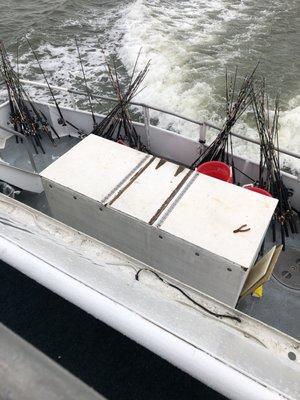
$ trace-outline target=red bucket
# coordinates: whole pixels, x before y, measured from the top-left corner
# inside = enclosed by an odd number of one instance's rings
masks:
[[[267,191],[266,190],[259,187],[254,186],[250,185],[246,185],[243,187],[254,192],[270,197],[272,197],[272,195]]]
[[[232,171],[230,167],[226,163],[218,161],[212,161],[204,163],[197,167],[197,172],[207,175],[226,182],[232,183]]]

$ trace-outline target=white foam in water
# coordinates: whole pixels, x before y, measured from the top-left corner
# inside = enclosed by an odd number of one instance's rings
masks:
[[[164,108],[177,112],[184,113],[190,117],[198,120],[212,118],[208,108],[213,109],[215,102],[212,93],[214,89],[208,81],[202,78],[210,77],[211,82],[214,78],[215,54],[210,54],[209,48],[201,54],[201,49],[216,44],[227,23],[240,16],[238,9],[228,9],[222,0],[195,1],[183,2],[174,7],[165,2],[154,0],[138,0],[124,11],[121,24],[125,29],[119,54],[127,68],[132,69],[139,49],[143,50],[140,64],[145,64],[147,60],[151,58],[151,69],[146,81],[147,89],[141,94],[140,98]]]
[[[280,125],[279,136],[280,143],[278,144],[282,147],[283,140],[287,149],[294,153],[299,153],[300,147],[300,95],[290,101],[289,107],[290,109],[281,113],[279,121]],[[300,172],[300,160],[284,157],[284,162],[286,166],[292,170],[292,172],[299,174]]]
[[[151,62],[151,68],[146,80],[147,88],[140,94],[139,99],[149,104],[178,113],[182,113],[194,119],[200,120],[209,119],[210,115],[208,110],[214,103],[211,86],[206,82],[198,79],[194,82],[190,77],[193,73],[198,75],[197,66],[192,63],[198,57],[192,53],[197,35],[199,41],[207,43],[213,41],[214,29],[206,23],[199,26],[199,19],[193,17],[198,6],[195,2],[188,2],[184,8],[172,7],[167,8],[158,1],[148,1],[138,0],[124,11],[122,22],[125,30],[119,54],[124,64],[131,70],[135,62],[136,56],[141,47],[142,53],[140,60],[140,65],[145,64],[149,58]],[[212,9],[219,7],[220,1],[212,1],[207,8]],[[161,125],[168,125],[169,119],[164,119],[163,115],[159,115]],[[187,135],[194,136],[196,132],[192,131]],[[177,129],[181,128],[177,125]]]
[[[124,33],[119,51],[119,56],[128,69],[132,70],[138,51],[142,47],[142,55],[140,59],[141,66],[151,59],[151,68],[146,80],[146,89],[138,96],[138,100],[157,107],[178,113],[199,121],[204,120],[212,122],[218,125],[222,125],[222,116],[216,112],[220,105],[220,100],[216,94],[215,83],[216,78],[224,76],[224,66],[230,59],[239,59],[239,40],[248,41],[264,27],[264,19],[268,17],[269,11],[265,10],[253,19],[247,31],[243,32],[238,31],[234,38],[234,49],[225,42],[220,41],[220,36],[230,27],[232,23],[249,17],[245,11],[247,7],[243,2],[228,6],[228,2],[220,0],[205,1],[197,0],[177,3],[175,8],[171,3],[158,0],[138,0],[124,9],[120,25],[124,28]],[[294,152],[300,151],[300,137],[298,133],[300,128],[300,120],[299,107],[294,107],[290,103],[290,110],[282,112],[280,119],[280,140],[281,146]],[[172,121],[172,127],[184,135],[197,138],[198,129],[192,125],[158,113],[150,114],[157,117],[161,126],[168,127]],[[237,154],[258,161],[259,154],[257,146],[237,140],[235,144]],[[252,138],[257,138],[256,131],[241,121],[236,127],[236,131]],[[299,160],[283,156],[282,160],[286,168],[290,169],[295,173],[300,171]]]

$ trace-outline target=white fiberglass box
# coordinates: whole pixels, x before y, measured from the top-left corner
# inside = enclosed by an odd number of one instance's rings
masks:
[[[151,267],[185,284],[210,295],[230,305],[235,306],[247,276],[256,259],[271,218],[277,204],[276,200],[186,169],[177,165],[93,135],[89,136],[83,140],[41,173],[46,194],[53,217],[110,245],[142,261]],[[247,232],[234,233],[241,225],[246,225]]]

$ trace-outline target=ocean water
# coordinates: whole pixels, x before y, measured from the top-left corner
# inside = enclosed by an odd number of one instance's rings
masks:
[[[145,83],[146,87],[139,95],[137,100],[196,119],[221,125],[225,114],[225,66],[232,72],[237,65],[241,78],[260,61],[258,75],[266,76],[271,104],[277,92],[280,93],[281,103],[280,126],[280,147],[300,153],[300,33],[299,28],[300,2],[295,0],[179,0],[175,2],[170,0],[85,0],[25,0],[21,1],[7,0],[1,6],[0,27],[1,39],[5,42],[14,60],[18,57],[20,72],[24,77],[44,81],[24,38],[27,34],[38,53],[51,83],[83,90],[83,81],[74,40],[77,34],[89,84],[98,94],[114,94],[107,80],[103,54],[100,47],[117,59],[124,81],[129,76],[138,53],[141,48],[140,67],[151,59],[151,68]],[[159,124],[191,137],[197,137],[196,127],[182,121],[153,112],[151,116],[158,119]],[[235,131],[254,138],[257,137],[254,121],[249,112],[236,126]],[[235,153],[257,160],[259,156],[258,146],[235,140]],[[300,173],[300,161],[284,156],[282,160],[285,167],[296,173]],[[49,93],[32,91],[33,95],[49,99]],[[83,99],[79,99],[79,106],[87,107]],[[62,102],[68,104],[69,98],[60,98]]]

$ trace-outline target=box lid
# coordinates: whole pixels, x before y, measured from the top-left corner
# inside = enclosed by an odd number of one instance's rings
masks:
[[[121,195],[117,195],[117,199],[109,204],[116,209],[148,223],[155,220],[164,204],[169,202],[177,190],[186,179],[190,170],[186,168],[179,169],[178,165],[170,162],[164,161],[156,157],[147,168],[126,188]]]
[[[167,210],[165,215],[156,223],[161,229],[240,265],[247,268],[251,267],[255,261],[277,204],[277,200],[219,180],[202,174],[195,174],[194,181],[182,195],[178,197],[170,207],[171,211]],[[233,233],[243,225],[251,229],[245,232]]]
[[[146,154],[95,135],[91,134],[76,145],[57,160],[40,173],[41,176],[54,182],[86,196],[100,202],[104,202],[108,200],[110,196],[131,178],[143,165],[147,163],[152,156]]]

